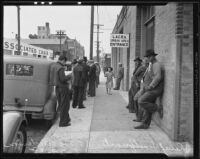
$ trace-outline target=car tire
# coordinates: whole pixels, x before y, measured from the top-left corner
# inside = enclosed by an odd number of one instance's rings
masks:
[[[27,138],[27,133],[25,128],[24,125],[21,125],[16,135],[15,139],[13,143],[14,143],[15,147],[13,148],[14,150],[14,153],[24,153],[26,148]],[[17,151],[15,151],[16,147],[17,149]],[[20,147],[20,151],[19,149]]]

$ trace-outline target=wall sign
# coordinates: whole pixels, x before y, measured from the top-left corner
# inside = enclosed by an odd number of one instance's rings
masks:
[[[128,48],[129,46],[129,34],[111,34],[110,39],[110,45],[111,47],[115,47]]]

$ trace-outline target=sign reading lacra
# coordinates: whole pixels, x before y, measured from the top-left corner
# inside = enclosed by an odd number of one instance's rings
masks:
[[[111,34],[110,41],[110,46],[113,47],[120,47],[124,48],[125,47],[129,47],[129,34]]]

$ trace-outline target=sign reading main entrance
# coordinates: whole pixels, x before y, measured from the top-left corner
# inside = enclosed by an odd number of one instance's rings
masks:
[[[110,41],[110,46],[113,47],[117,47],[128,48],[129,46],[129,34],[111,34]]]

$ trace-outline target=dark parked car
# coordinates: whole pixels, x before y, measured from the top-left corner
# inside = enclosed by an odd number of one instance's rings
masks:
[[[3,152],[6,153],[24,153],[25,151],[27,139],[26,129],[25,128],[27,124],[27,122],[25,116],[25,115],[20,112],[12,111],[8,111],[10,112],[4,112],[3,115]]]
[[[56,99],[55,88],[49,84],[50,72],[50,65],[54,62],[51,60],[43,59],[39,59],[27,57],[17,56],[4,56],[4,88],[3,107],[4,111],[16,111],[25,112],[26,114],[30,114],[32,119],[45,119],[51,122],[55,118],[56,112],[57,101]]]

